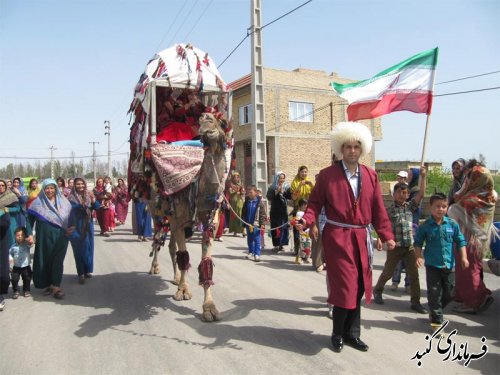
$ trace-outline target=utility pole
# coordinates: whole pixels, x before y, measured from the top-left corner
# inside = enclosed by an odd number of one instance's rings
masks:
[[[252,159],[253,163],[252,174],[252,183],[263,192],[267,190],[267,166],[266,143],[266,133],[264,109],[263,63],[262,54],[262,43],[261,20],[262,16],[261,7],[261,0],[251,0],[251,22],[252,36],[251,41],[252,57],[251,78],[252,76],[251,90],[253,119],[252,128]]]
[[[106,133],[104,134],[108,136],[108,176],[113,180],[112,172],[111,159],[111,150],[110,133],[111,135],[110,121],[106,120],[107,121],[104,121]]]
[[[94,183],[95,186],[96,182],[96,157],[95,144],[99,144],[99,142],[95,142],[96,141],[92,142],[88,142],[88,143],[93,145],[93,155],[92,153],[93,159],[92,157],[93,165],[93,169]]]
[[[73,169],[73,178],[76,177],[77,171],[77,169],[75,163],[75,152],[73,151],[72,150],[71,154]]]
[[[54,166],[53,151],[57,149],[53,146],[50,146],[52,147],[49,147],[50,151],[50,158],[51,174],[51,178],[54,179]]]

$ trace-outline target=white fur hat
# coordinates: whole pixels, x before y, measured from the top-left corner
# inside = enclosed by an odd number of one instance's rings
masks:
[[[342,145],[347,142],[356,141],[360,142],[361,146],[361,157],[366,156],[371,151],[372,143],[372,136],[369,129],[364,125],[358,122],[340,122],[335,125],[332,131],[332,151],[340,160],[342,157]]]

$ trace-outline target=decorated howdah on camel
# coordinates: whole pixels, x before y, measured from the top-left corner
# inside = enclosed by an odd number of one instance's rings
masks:
[[[206,321],[218,320],[218,312],[212,299],[210,288],[213,283],[213,262],[211,258],[212,231],[217,227],[217,212],[224,197],[224,186],[229,171],[233,146],[231,120],[231,92],[220,76],[215,63],[209,55],[189,44],[178,44],[156,54],[148,63],[135,88],[134,97],[129,112],[131,116],[129,174],[129,185],[133,199],[148,201],[155,223],[155,231],[151,255],[153,259],[150,274],[159,274],[158,253],[170,230],[169,251],[173,261],[174,281],[179,287],[175,295],[175,300],[186,300],[192,298],[185,272],[190,268],[190,258],[186,248],[186,239],[192,235],[195,223],[203,227],[202,258],[198,267],[199,281],[205,292],[202,318]]]

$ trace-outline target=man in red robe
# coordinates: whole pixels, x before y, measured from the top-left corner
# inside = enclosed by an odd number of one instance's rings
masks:
[[[394,249],[395,245],[392,229],[383,201],[380,186],[375,171],[359,163],[359,158],[370,153],[372,141],[371,133],[362,123],[338,123],[334,129],[332,143],[334,153],[341,156],[342,160],[320,171],[316,185],[309,199],[308,206],[303,218],[302,224],[297,225],[298,229],[312,225],[324,206],[327,220],[322,236],[326,261],[327,274],[330,291],[328,303],[334,305],[333,318],[334,327],[331,341],[335,352],[340,352],[345,344],[361,351],[367,351],[368,347],[360,338],[360,302],[364,293],[368,304],[372,300],[372,271],[373,243],[370,236],[371,224],[388,250]]]

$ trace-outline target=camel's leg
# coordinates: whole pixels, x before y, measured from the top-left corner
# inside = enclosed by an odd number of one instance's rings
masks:
[[[179,285],[180,279],[180,271],[177,262],[177,254],[176,256],[177,247],[175,237],[171,231],[171,236],[169,241],[169,245],[168,245],[173,267],[174,275],[173,284],[175,285]]]
[[[149,274],[158,274],[160,273],[160,269],[158,259],[158,255],[160,248],[161,247],[157,244],[153,244],[152,247],[153,258],[150,269]]]
[[[219,313],[212,298],[211,289],[211,285],[213,285],[213,263],[211,258],[212,240],[211,231],[205,226],[202,242],[202,259],[198,269],[199,273],[199,280],[204,289],[204,301],[202,307],[203,309],[202,320],[206,322],[210,322],[219,320]]]
[[[187,282],[187,271],[190,267],[189,258],[189,253],[187,252],[184,235],[184,228],[177,228],[174,235],[175,237],[178,249],[176,262],[179,268],[180,272],[180,278],[177,291],[174,296],[174,299],[178,301],[191,299],[192,295],[189,289],[189,286]]]

